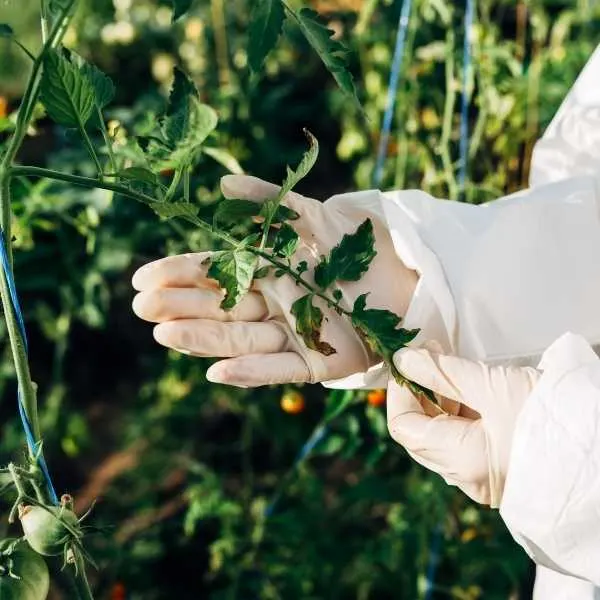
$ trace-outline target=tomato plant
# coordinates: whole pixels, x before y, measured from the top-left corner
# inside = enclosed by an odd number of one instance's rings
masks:
[[[5,600],[45,600],[49,589],[49,573],[44,559],[30,548],[25,541],[14,539],[4,539],[0,545],[0,599]]]

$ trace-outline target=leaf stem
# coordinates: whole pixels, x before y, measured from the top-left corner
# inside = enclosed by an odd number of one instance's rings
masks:
[[[87,150],[95,165],[98,176],[103,177],[103,169],[97,154],[84,125],[80,123],[80,132],[85,146]]]

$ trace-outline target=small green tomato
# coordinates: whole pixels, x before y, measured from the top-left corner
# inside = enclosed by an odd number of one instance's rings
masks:
[[[47,556],[56,556],[64,553],[65,545],[75,539],[80,539],[82,535],[78,519],[74,512],[64,505],[48,507],[34,506],[20,506],[19,514],[25,537],[30,546],[38,553]],[[75,534],[67,528],[77,532]]]
[[[0,541],[0,600],[45,600],[48,594],[50,580],[47,566],[43,558],[35,552],[22,540],[9,540]]]

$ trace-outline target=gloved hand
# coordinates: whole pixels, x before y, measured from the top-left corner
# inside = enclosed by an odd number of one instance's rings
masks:
[[[133,287],[140,292],[133,301],[133,309],[140,318],[159,324],[154,329],[154,338],[164,346],[196,356],[227,358],[209,367],[207,378],[214,382],[250,387],[291,382],[316,382],[339,378],[365,371],[380,360],[369,352],[347,319],[321,306],[325,313],[321,338],[336,348],[336,353],[328,357],[307,348],[295,331],[295,324],[290,312],[291,304],[306,292],[287,277],[275,278],[270,276],[255,282],[251,291],[231,312],[225,312],[218,307],[223,297],[215,282],[207,277],[207,267],[201,263],[211,253],[199,253],[168,257],[141,267],[133,276]],[[349,309],[358,295],[369,292],[368,307],[387,309],[404,316],[417,281],[416,273],[406,268],[398,258],[386,227],[378,191],[336,196],[324,203],[291,192],[283,202],[301,216],[292,224],[300,236],[300,244],[293,258],[294,263],[305,259],[312,267],[339,242],[344,234],[353,232],[368,216],[373,221],[377,254],[361,280],[337,286],[343,293],[343,301]],[[229,175],[223,178],[221,184],[223,194],[229,198],[245,199],[259,202],[277,194],[278,187],[253,177]]]
[[[390,382],[388,392],[388,428],[393,439],[402,445],[417,462],[441,475],[447,483],[457,486],[470,497],[478,502],[498,507],[501,501],[508,465],[515,423],[524,404],[541,375],[535,368],[489,367],[484,364],[436,353],[423,349],[402,349],[394,355],[394,363],[403,375],[429,389],[437,395],[461,403],[455,415],[441,415],[428,400],[418,400],[406,387]]]

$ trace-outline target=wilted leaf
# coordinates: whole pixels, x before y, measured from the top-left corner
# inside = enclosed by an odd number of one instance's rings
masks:
[[[315,283],[324,290],[336,281],[358,281],[368,269],[371,262],[376,255],[374,247],[375,239],[371,219],[366,219],[353,234],[345,234],[339,244],[332,249],[328,257],[323,257],[315,269]]]
[[[323,311],[318,307],[313,305],[313,294],[308,294],[299,298],[293,303],[290,311],[296,320],[296,332],[303,338],[304,342],[308,348],[315,350],[327,356],[334,354],[336,351],[331,345],[326,342],[321,340],[321,330],[323,319]]]
[[[332,74],[341,89],[358,103],[356,92],[352,76],[348,69],[347,58],[348,50],[340,41],[332,39],[334,32],[325,25],[317,12],[307,8],[302,8],[296,15],[297,21],[306,39],[317,53],[326,67]]]
[[[230,310],[237,304],[250,289],[258,262],[258,258],[253,254],[246,250],[241,249],[239,250],[220,252],[211,257],[211,263],[208,272],[208,276],[216,280],[221,288],[226,292],[225,298],[221,303],[221,308],[225,310]]]
[[[265,58],[275,45],[281,33],[285,17],[284,9],[281,0],[255,0],[250,22],[249,29],[248,61],[253,71],[258,72]]]
[[[273,252],[275,255],[287,258],[291,257],[294,253],[299,243],[299,237],[295,230],[291,226],[286,223],[284,223],[276,234],[273,246]]]
[[[41,94],[40,99],[52,119],[62,126],[83,128],[90,117],[94,108],[94,88],[87,78],[83,75],[78,67],[55,50],[48,50],[44,60],[44,65],[41,83]]]
[[[198,99],[198,93],[196,88],[193,83],[185,73],[175,66],[174,73],[174,78],[169,98],[169,102],[163,126],[163,130],[165,137],[170,144],[174,145],[181,141],[188,133],[190,125],[191,116],[190,103],[192,99]]]
[[[352,312],[352,324],[371,349],[387,361],[391,361],[392,355],[398,350],[405,346],[417,336],[419,330],[408,330],[400,328],[401,318],[390,311],[382,309],[366,309],[366,302],[367,294],[362,294],[355,301]]]

